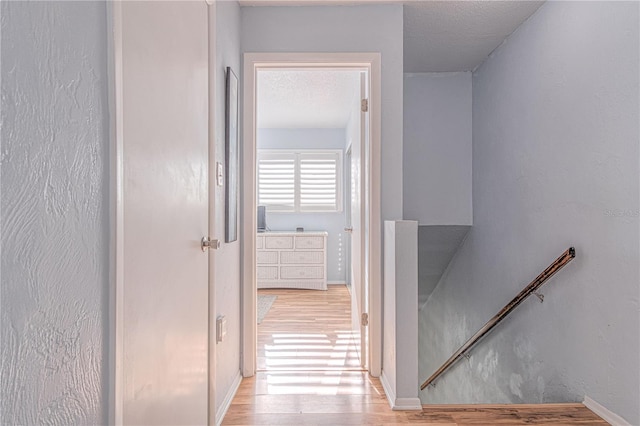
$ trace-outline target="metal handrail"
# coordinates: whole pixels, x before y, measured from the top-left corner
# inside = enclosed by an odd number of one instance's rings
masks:
[[[537,291],[546,281],[573,259],[576,256],[575,247],[570,247],[526,287],[510,302],[502,309],[465,343],[433,374],[421,385],[420,389],[423,390],[432,383],[470,350],[477,342],[491,331],[522,302],[529,296]]]

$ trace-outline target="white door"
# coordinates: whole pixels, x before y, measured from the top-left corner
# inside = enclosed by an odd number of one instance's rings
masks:
[[[208,231],[208,36],[207,7],[205,1],[177,2],[142,2],[122,2],[122,90],[123,130],[123,206],[124,228],[123,341],[122,371],[123,383],[123,422],[128,425],[154,425],[207,424],[208,352],[208,255],[200,250],[200,240]]]
[[[350,245],[351,275],[350,279],[351,285],[352,325],[358,348],[358,354],[363,368],[367,368],[367,330],[362,320],[363,314],[368,314],[367,289],[363,272],[364,236],[364,198],[365,190],[363,177],[364,169],[364,144],[367,133],[366,128],[366,113],[360,111],[360,131],[358,137],[354,137],[351,144],[350,167],[350,191],[349,225],[351,238]],[[366,81],[363,72],[361,80],[361,99],[365,99],[366,91]]]

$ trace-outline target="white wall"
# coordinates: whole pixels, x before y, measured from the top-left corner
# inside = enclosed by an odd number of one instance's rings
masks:
[[[418,301],[416,297],[418,290],[418,223],[414,221],[385,221],[384,270],[385,285],[384,290],[384,315],[383,328],[385,339],[383,350],[383,370],[381,380],[390,403],[393,409],[421,409],[421,404],[418,397],[419,385],[416,373],[418,369]]]
[[[447,73],[431,73],[405,74],[404,79],[403,207],[404,218],[419,221],[419,301],[421,307],[436,286],[472,223],[472,76],[470,72],[451,72]]]
[[[470,71],[458,73],[440,73],[404,74],[404,110],[403,177],[403,211],[405,219],[416,220],[422,225],[472,225],[472,88]]]
[[[345,252],[346,236],[344,232],[345,222],[345,212],[344,207],[341,212],[325,213],[285,213],[267,212],[266,216],[268,228],[273,231],[294,231],[298,227],[302,227],[306,230],[320,230],[329,232],[327,240],[327,277],[328,281],[344,283],[346,278],[345,273]],[[345,129],[258,129],[257,136],[257,149],[338,149],[344,152],[345,140]],[[347,178],[343,176],[343,188]],[[343,189],[343,207],[345,202]]]
[[[633,424],[640,424],[639,387],[639,221],[639,57],[638,2],[547,2],[504,43],[473,75],[473,179],[474,225],[472,231],[421,314],[421,378],[429,376],[448,356],[565,249],[575,244],[578,257],[543,287],[544,304],[533,297],[517,309],[508,320],[473,351],[471,359],[460,362],[433,387],[422,393],[424,403],[528,402],[581,401],[586,394]]]
[[[0,408],[3,424],[101,424],[107,421],[107,328],[109,223],[108,214],[108,178],[107,35],[105,2],[74,3],[66,2],[2,2],[0,6],[2,47],[1,56],[2,101],[1,208],[2,243],[1,320]]]
[[[240,239],[231,243],[224,243],[225,227],[225,186],[215,186],[216,230],[215,237],[221,240],[222,244],[215,254],[215,280],[216,316],[223,315],[227,318],[227,334],[224,341],[217,344],[215,377],[216,381],[216,407],[218,411],[231,390],[240,372],[241,319],[240,312]],[[225,80],[226,67],[231,67],[241,83],[242,79],[240,61],[240,7],[236,1],[216,1],[216,98],[215,102],[216,144],[216,161],[225,164]]]
[[[403,34],[403,10],[401,5],[363,5],[359,6],[287,7],[242,7],[242,52],[382,52],[382,193],[381,206],[382,219],[402,219],[402,104]]]

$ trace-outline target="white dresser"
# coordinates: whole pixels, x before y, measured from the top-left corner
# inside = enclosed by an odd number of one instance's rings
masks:
[[[328,232],[266,232],[257,234],[256,248],[257,272],[257,288],[286,288],[327,290],[327,256],[326,249]]]

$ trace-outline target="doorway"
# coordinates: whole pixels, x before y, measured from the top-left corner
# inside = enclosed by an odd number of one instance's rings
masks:
[[[363,144],[360,132],[362,115],[361,102],[365,95],[361,90],[361,74],[366,75],[366,69],[302,68],[261,69],[257,71],[257,170],[257,202],[262,222],[258,227],[256,260],[258,325],[257,371],[314,371],[361,370],[366,367],[366,360],[361,357],[360,324],[352,324],[351,307],[361,309],[362,303],[352,303],[346,285],[346,244],[353,236],[346,232],[347,214],[353,201],[345,196],[352,176],[343,172],[346,146]],[[352,175],[359,174],[362,168],[359,164]],[[362,211],[359,204],[354,210]],[[353,268],[362,269],[360,263]]]
[[[354,305],[366,315],[357,315],[357,324],[351,324],[352,329],[365,330],[360,334],[368,350],[358,357],[359,368],[364,367],[369,369],[371,375],[379,376],[381,355],[380,252],[380,237],[379,198],[380,190],[379,173],[370,173],[379,170],[380,116],[379,102],[380,72],[380,54],[349,54],[245,54],[244,85],[244,139],[243,166],[244,170],[242,223],[243,231],[243,349],[242,370],[245,377],[253,376],[260,367],[256,362],[257,346],[257,303],[258,275],[263,279],[266,272],[257,273],[258,261],[255,249],[265,243],[264,236],[256,233],[258,198],[257,168],[259,164],[258,145],[258,81],[260,72],[280,69],[353,71],[365,76],[362,80],[367,91],[369,107],[359,112],[372,118],[364,122],[358,121],[358,131],[367,126],[362,153],[361,164],[355,169],[362,174],[362,208],[362,220],[357,227],[362,230],[360,246],[364,248],[362,259],[362,273],[363,287],[368,289],[363,294],[371,297]],[[307,205],[299,193],[301,189],[294,189],[294,208],[303,208]],[[290,161],[295,164],[298,153],[293,152]],[[343,238],[341,256],[344,261],[345,242]],[[293,174],[299,173],[299,169],[293,165]],[[343,200],[345,205],[352,200]],[[337,166],[342,174],[342,166]],[[370,321],[366,325],[367,315]]]

